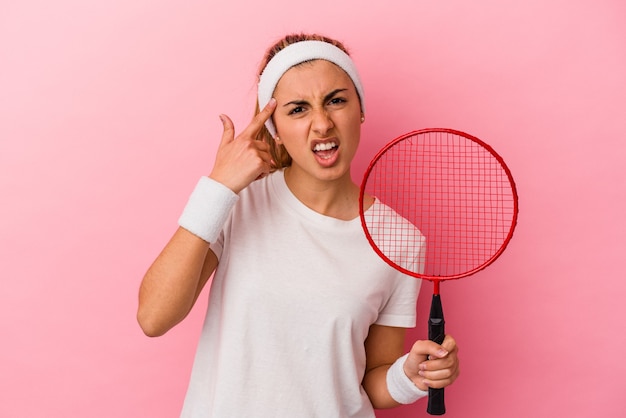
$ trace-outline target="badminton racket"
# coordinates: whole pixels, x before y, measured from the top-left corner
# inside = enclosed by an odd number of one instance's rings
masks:
[[[518,212],[518,196],[513,178],[503,159],[486,143],[475,137],[456,130],[439,128],[414,131],[396,138],[381,149],[372,160],[365,172],[360,189],[360,218],[366,237],[377,254],[392,267],[408,275],[433,282],[433,293],[428,324],[429,339],[441,345],[445,336],[445,324],[440,294],[440,281],[464,278],[479,271],[499,258],[511,239],[516,225]],[[430,389],[427,410],[430,415],[445,415],[444,389]]]

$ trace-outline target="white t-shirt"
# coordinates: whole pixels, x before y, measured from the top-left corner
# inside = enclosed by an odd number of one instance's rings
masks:
[[[219,240],[212,247],[220,262],[211,286],[207,313],[181,418],[295,418],[374,417],[373,408],[361,384],[365,369],[364,341],[372,324],[400,327],[415,327],[416,305],[419,281],[397,272],[378,257],[367,242],[359,220],[343,221],[322,215],[303,205],[288,189],[282,171],[278,171],[242,191]]]

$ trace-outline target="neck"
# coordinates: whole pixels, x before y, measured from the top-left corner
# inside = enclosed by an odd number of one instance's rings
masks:
[[[305,175],[298,170],[291,167],[287,167],[284,172],[286,184],[294,195],[306,206],[320,214],[342,220],[351,220],[359,216],[359,205],[358,201],[359,191],[359,187],[352,181],[349,171],[340,177],[335,179],[327,180],[318,179]]]

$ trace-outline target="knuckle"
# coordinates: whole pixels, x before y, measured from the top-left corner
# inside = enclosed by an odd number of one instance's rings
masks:
[[[444,343],[448,347],[456,347],[456,341],[452,336],[448,335],[447,334]]]

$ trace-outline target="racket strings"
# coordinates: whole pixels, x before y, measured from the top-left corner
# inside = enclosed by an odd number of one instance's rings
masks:
[[[488,263],[499,252],[510,232],[515,209],[511,180],[501,161],[486,147],[475,141],[454,133],[434,131],[409,136],[387,148],[369,168],[364,190],[388,206],[376,205],[368,214],[365,225],[376,247],[393,263],[410,272],[431,277],[452,277],[465,275]],[[390,207],[408,222],[394,220],[389,213]]]

